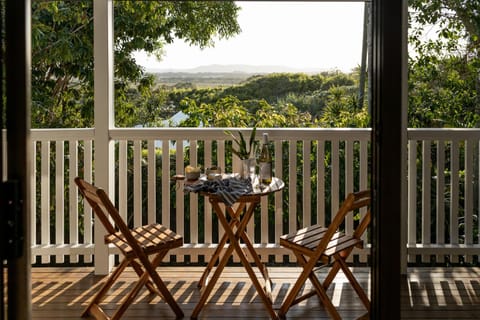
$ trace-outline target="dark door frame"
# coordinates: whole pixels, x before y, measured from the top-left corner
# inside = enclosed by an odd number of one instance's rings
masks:
[[[400,319],[401,252],[401,245],[402,189],[404,185],[404,167],[402,155],[406,145],[407,73],[407,18],[407,0],[373,0],[372,4],[373,44],[372,62],[371,66],[372,84],[372,188],[373,195],[372,218],[372,319]]]
[[[5,83],[1,84],[5,88],[6,106],[7,157],[7,180],[15,183],[16,188],[14,192],[17,196],[14,202],[13,219],[8,221],[15,221],[14,254],[9,254],[7,261],[7,319],[31,320],[31,260],[30,237],[29,168],[29,155],[31,147],[29,143],[30,121],[30,93],[31,81],[30,74],[31,70],[30,23],[30,17],[31,7],[30,0],[6,0],[5,5]],[[2,223],[6,224],[5,218],[6,210],[2,214]]]

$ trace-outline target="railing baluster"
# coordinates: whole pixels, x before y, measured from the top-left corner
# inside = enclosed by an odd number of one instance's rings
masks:
[[[226,167],[226,161],[225,163],[226,155],[226,151],[225,140],[216,140],[217,150],[217,157],[216,161],[219,167],[222,168],[223,172],[229,172],[229,171]]]
[[[326,211],[325,202],[325,144],[325,140],[317,140],[317,207],[316,205],[317,211],[317,223],[321,225],[325,225],[326,221],[325,220],[325,209]]]
[[[369,175],[369,161],[368,150],[369,140],[365,139],[361,140],[360,141],[360,165],[359,180],[360,190],[364,190],[368,188],[369,187],[369,183],[368,179]]]
[[[226,154],[225,140],[221,139],[220,140],[216,140],[217,144],[217,157],[216,162],[219,167],[222,168],[222,172],[226,173],[231,171],[227,169],[225,160]],[[225,231],[220,223],[218,223],[218,239],[221,239]],[[254,230],[253,218],[251,222],[248,226],[249,229],[246,230],[251,230],[250,235],[251,235]],[[215,215],[214,216],[215,221],[217,219]],[[224,204],[220,204],[221,207]],[[223,206],[224,210],[226,209]]]
[[[465,239],[464,241],[467,246],[473,244],[473,178],[473,169],[474,141],[470,139],[467,140],[465,140],[465,146],[464,151],[465,157],[465,168],[464,199],[464,231]],[[466,262],[472,263],[472,255],[465,255]]]
[[[176,214],[175,223],[176,221],[175,231],[179,234],[185,234],[184,221],[184,197],[177,193],[175,198],[176,198]],[[184,168],[184,143],[183,139],[177,139],[176,142],[176,160],[175,166],[176,168],[176,172],[183,172]],[[177,254],[177,262],[183,262],[185,257],[181,254]]]
[[[275,239],[279,239],[282,234],[283,236],[283,217],[284,213],[283,206],[283,193],[278,191],[275,195],[275,211],[274,215],[275,219],[275,228]],[[275,176],[283,180],[283,170],[280,169],[283,168],[282,148],[283,142],[282,140],[277,140],[273,142],[274,144],[274,162]],[[280,262],[283,260],[283,256],[280,254],[275,254],[275,261]],[[290,255],[293,257],[293,254]]]
[[[31,227],[31,245],[34,249],[37,245],[37,212],[36,208],[37,200],[37,190],[36,177],[37,169],[36,171],[37,157],[37,141],[31,141],[32,153],[32,161],[30,161],[30,170],[31,174],[30,181],[31,188],[30,201],[30,211],[31,217],[30,221]],[[32,264],[36,262],[36,256],[32,253],[31,258]],[[6,165],[4,171],[5,174],[4,179],[7,179],[6,172]],[[6,158],[6,148],[3,152],[4,158]],[[6,134],[2,135],[5,139]],[[8,163],[5,159],[4,164]]]
[[[199,198],[198,194],[194,193],[189,193],[190,201],[190,243],[196,245],[199,243],[199,218],[198,220],[199,210],[198,206],[199,202]],[[190,140],[190,163],[194,166],[198,166],[198,156],[197,149],[198,147],[197,140]],[[192,251],[188,253],[190,253],[191,262],[198,262],[198,254]],[[183,196],[183,190],[177,190],[177,196]]]
[[[437,140],[437,170],[436,177],[437,175],[436,194],[436,211],[437,215],[436,232],[436,244],[445,244],[445,198],[444,194],[445,190],[445,173],[444,175],[445,167],[445,144],[444,140]],[[437,255],[436,258],[438,262],[443,263],[445,259],[444,255]]]
[[[259,238],[260,243],[264,244],[268,243],[269,227],[269,216],[268,209],[269,197],[263,197],[261,198],[260,209],[260,240]],[[263,255],[261,259],[265,258]]]
[[[345,166],[345,194],[348,194],[354,191],[354,175],[353,150],[354,142],[346,139],[345,144],[345,160],[344,158]],[[346,232],[351,233],[353,232],[353,218],[350,214],[347,218],[345,229],[346,227]],[[349,258],[351,259],[354,257],[350,254]]]
[[[451,192],[450,203],[450,243],[455,245],[459,244],[458,229],[459,225],[458,220],[459,198],[459,192],[458,188],[459,184],[459,143],[457,140],[453,140],[451,144],[451,183],[451,187],[450,194]],[[459,258],[458,254],[451,254],[451,261],[455,263],[459,262]]]
[[[170,187],[171,180],[170,173],[170,168],[171,164],[170,157],[170,140],[162,136],[161,144],[162,148],[162,178],[161,182],[162,194],[162,217],[161,224],[169,228],[172,228],[171,224],[170,209],[170,198],[171,200]],[[170,252],[165,259],[166,262],[173,256]]]
[[[64,141],[56,141],[55,144],[55,209],[56,207],[55,216],[55,243],[58,245],[62,245],[65,243],[64,234],[65,198],[64,193],[65,184],[64,186],[65,180],[64,174],[65,172],[65,166]],[[64,263],[64,255],[55,255],[56,263]]]
[[[170,169],[169,140],[164,138],[161,142],[162,146],[162,219],[161,223],[167,227],[171,229],[170,218],[170,191],[169,193],[170,187]]]
[[[148,154],[147,183],[147,192],[148,196],[147,198],[148,220],[149,224],[157,222],[156,215],[156,195],[157,191],[156,182],[156,155],[155,140],[149,139],[147,145]]]
[[[213,229],[212,212],[212,207],[209,201],[205,200],[204,211],[204,244],[212,244],[213,242],[212,233]],[[212,167],[212,144],[211,140],[204,140],[204,149],[205,167]],[[210,259],[211,255],[207,254],[204,259],[207,261]],[[222,168],[223,171],[226,168]]]
[[[120,216],[125,220],[123,221],[128,221],[128,167],[127,158],[128,160],[128,143],[125,139],[118,142],[118,152],[119,156],[118,163],[118,179],[119,183],[118,188],[118,205]]]
[[[340,174],[339,151],[339,138],[335,137],[337,138],[331,139],[331,164],[330,162],[331,170],[331,183],[330,187],[331,193],[331,204],[330,217],[334,217],[340,206],[340,197],[341,199],[340,190]]]
[[[68,144],[69,146],[69,178],[70,220],[70,236],[69,243],[72,245],[77,245],[79,242],[79,229],[80,227],[78,223],[79,219],[78,208],[78,191],[75,185],[74,180],[77,175],[78,177],[78,140],[71,139]],[[78,255],[70,255],[70,262],[74,263],[78,262]]]
[[[297,186],[297,151],[296,140],[288,140],[289,155],[288,166],[288,170],[289,176],[288,181],[289,203],[289,216],[288,220],[289,226],[289,233],[296,231],[298,227],[297,222]]]
[[[42,244],[50,245],[50,141],[45,141],[41,143],[41,240]],[[47,255],[42,255],[42,263],[49,263],[51,258]]]
[[[368,178],[369,174],[369,170],[368,151],[369,140],[363,138],[360,142],[359,161],[360,161],[359,170],[359,190],[364,190],[369,188]],[[367,263],[369,254],[363,249],[359,255],[359,261],[362,263]],[[366,232],[361,236],[365,244],[369,244],[368,237],[368,233]],[[366,208],[363,208],[360,213],[361,213],[361,219],[365,216],[367,212]]]
[[[135,140],[133,143],[133,201],[133,215],[134,213],[133,222],[135,227],[143,225],[142,216],[142,193],[142,154],[141,141]]]
[[[92,181],[93,175],[93,147],[92,140],[84,140],[84,161],[83,172],[84,176],[87,181]],[[86,207],[88,208],[84,208],[84,244],[93,244],[93,212],[90,206]],[[84,257],[85,262],[89,263],[93,261],[93,255],[87,253]]]
[[[411,139],[408,143],[408,162],[409,160],[408,169],[408,213],[408,245],[411,247],[415,247],[417,242],[417,237],[416,233],[417,229],[417,175],[417,141]],[[416,258],[412,255],[408,255],[408,262],[414,262]]]
[[[303,196],[302,197],[303,227],[311,226],[311,214],[312,216],[311,207],[311,199],[312,195],[311,186],[312,182],[311,167],[310,157],[311,153],[311,140],[305,140],[302,142],[303,146],[303,151],[302,155],[303,161],[303,172],[302,176],[303,176],[302,184],[303,188],[302,192]]]
[[[431,145],[429,140],[424,140],[422,143],[422,209],[422,244],[431,244],[431,205],[430,201],[431,197]],[[430,263],[429,255],[423,255],[422,262]]]

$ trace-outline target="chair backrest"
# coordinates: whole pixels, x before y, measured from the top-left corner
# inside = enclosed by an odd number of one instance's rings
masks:
[[[353,213],[362,208],[366,208],[366,212],[355,229],[353,234],[351,236],[356,239],[360,239],[370,223],[371,217],[370,210],[371,196],[370,189],[357,192],[348,194],[348,195],[340,207],[329,226],[322,240],[318,245],[317,249],[324,250],[333,236],[339,229],[341,225],[345,220],[346,216],[350,213]]]
[[[75,182],[78,187],[80,192],[87,201],[105,228],[108,234],[113,234],[119,231],[129,240],[131,235],[129,229],[119,214],[119,212],[110,200],[108,196],[103,189],[96,187],[90,183],[79,177],[75,177]]]

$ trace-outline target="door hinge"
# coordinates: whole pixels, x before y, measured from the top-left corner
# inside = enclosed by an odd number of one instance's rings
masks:
[[[23,252],[23,246],[24,236],[22,230],[22,210],[23,202],[20,198],[20,183],[16,180],[11,180],[0,183],[0,228],[1,232],[0,236],[1,240],[0,249],[1,247],[0,255],[2,259],[11,259],[20,257]]]

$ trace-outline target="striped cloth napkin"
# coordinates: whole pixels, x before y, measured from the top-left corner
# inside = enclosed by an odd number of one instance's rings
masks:
[[[211,180],[202,181],[202,182],[190,185],[186,185],[183,189],[187,192],[206,192],[214,194],[219,195],[227,206],[231,206],[237,201],[240,196],[251,193],[253,192],[252,183],[250,178],[245,179],[237,177],[231,177],[231,178]]]

